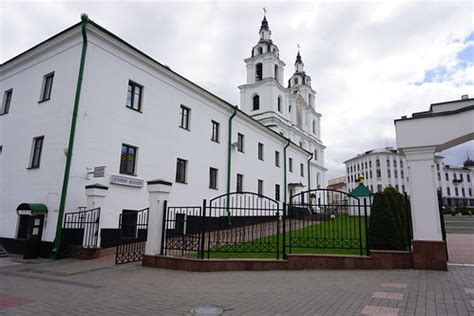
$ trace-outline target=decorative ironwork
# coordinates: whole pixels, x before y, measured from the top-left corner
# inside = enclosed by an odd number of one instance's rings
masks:
[[[88,210],[84,208],[79,208],[79,211],[66,213],[65,218],[63,223],[61,245],[60,257],[66,257],[70,255],[71,251],[75,248],[85,248],[90,249],[97,248],[99,229],[100,213],[101,209],[99,208]]]
[[[285,249],[288,248],[289,253],[296,252],[300,249],[308,253],[302,248],[314,248],[316,253],[316,248],[330,249],[336,253],[341,249],[353,249],[361,255],[368,254],[367,241],[366,235],[368,226],[367,207],[365,200],[362,206],[359,198],[341,191],[325,189],[317,189],[302,192],[295,195],[290,198],[290,204],[287,205],[285,217],[287,224],[283,227],[288,231],[285,236],[287,240]]]
[[[149,207],[138,211],[132,210],[124,210],[122,214],[119,217],[119,229],[115,264],[121,264],[139,261],[142,261],[144,253],[148,230],[148,225]]]

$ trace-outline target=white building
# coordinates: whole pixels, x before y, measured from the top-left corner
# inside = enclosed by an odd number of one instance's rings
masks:
[[[368,151],[346,161],[346,179],[349,193],[357,187],[361,175],[365,177],[365,185],[373,192],[381,191],[389,186],[394,187],[398,192],[410,194],[408,172],[406,168],[406,158],[395,149],[388,147]],[[439,156],[435,156],[436,166],[436,186],[442,195],[442,202],[444,206],[474,206],[474,182],[472,179],[474,175],[474,162],[468,158],[464,163],[464,167],[448,165],[443,162],[443,157]]]
[[[2,64],[0,68],[0,89],[4,94],[0,118],[0,241],[14,243],[23,237],[29,218],[17,215],[16,208],[23,203],[43,204],[49,209],[42,225],[42,239],[49,248],[55,237],[58,214],[101,205],[89,205],[85,193],[86,185],[106,192],[102,207],[100,222],[103,247],[110,244],[111,231],[117,229],[119,214],[124,210],[136,210],[148,207],[145,181],[160,178],[173,183],[169,205],[201,205],[203,199],[238,190],[257,192],[281,201],[288,198],[292,184],[302,184],[299,190],[324,186],[325,176],[323,146],[320,139],[319,115],[314,108],[314,92],[307,81],[292,85],[290,90],[283,88],[283,63],[278,58],[278,52],[263,53],[253,59],[265,59],[264,77],[257,84],[252,81],[240,88],[243,95],[240,109],[214,95],[143,53],[83,15],[82,21]],[[251,104],[245,97],[246,93],[261,95],[260,117],[250,110]],[[268,60],[277,62],[279,78],[268,78]],[[277,113],[271,94],[278,92],[282,98],[282,113]],[[260,33],[268,43],[270,32],[264,19]],[[293,76],[304,76],[302,69]],[[289,96],[289,90],[301,93]],[[300,109],[290,111],[289,106]],[[316,151],[317,157],[310,159]]]
[[[365,179],[364,184],[373,192],[381,191],[387,187],[392,186],[400,192],[408,192],[408,182],[406,164],[406,160],[404,156],[400,154],[394,149],[389,147],[370,150],[356,156],[344,162],[346,166],[346,182],[349,193],[358,186],[359,178],[362,175]]]

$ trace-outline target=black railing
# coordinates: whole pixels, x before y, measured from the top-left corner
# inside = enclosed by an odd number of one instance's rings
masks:
[[[99,208],[88,210],[82,209],[79,211],[66,213],[65,216],[62,230],[61,247],[61,257],[65,257],[69,255],[72,249],[77,248],[83,248],[92,249],[97,247],[99,229],[100,213],[101,209]]]
[[[224,258],[245,257],[278,258],[286,257],[286,252],[293,253],[304,252],[325,253],[368,254],[366,233],[368,224],[367,212],[369,206],[366,201],[361,205],[358,198],[339,191],[319,189],[301,193],[292,197],[289,205],[282,204],[270,198],[250,192],[225,194],[208,201],[204,200],[202,206],[166,207],[163,216],[162,254],[170,256],[184,256],[200,258]]]
[[[307,252],[350,253],[362,255],[368,253],[367,241],[368,215],[368,205],[365,199],[361,202],[359,198],[340,191],[325,189],[318,189],[299,193],[291,197],[290,203],[287,207],[287,223],[285,227],[288,231],[286,239],[289,253]]]
[[[120,264],[139,261],[142,261],[145,249],[145,245],[147,240],[148,228],[149,207],[141,210],[135,211],[131,210],[122,212],[119,217],[119,234],[117,243],[115,264]]]

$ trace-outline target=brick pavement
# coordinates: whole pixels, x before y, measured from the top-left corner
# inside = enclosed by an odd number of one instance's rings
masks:
[[[448,261],[451,263],[464,264],[474,264],[474,234],[447,234],[447,243],[449,259]]]
[[[184,315],[194,308],[204,305],[222,306],[225,310],[224,315],[421,315],[474,315],[474,267],[460,266],[450,266],[448,272],[401,270],[369,270],[335,271],[331,270],[246,272],[226,272],[204,273],[176,271],[142,267],[138,264],[113,266],[113,257],[98,260],[80,261],[71,259],[33,264],[26,264],[0,268],[0,303],[0,314],[11,315],[76,315],[80,314],[123,315],[137,314],[172,315]],[[380,295],[375,293],[395,293]]]

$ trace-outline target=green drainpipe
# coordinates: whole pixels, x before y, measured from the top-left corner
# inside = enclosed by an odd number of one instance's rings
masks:
[[[81,15],[82,24],[81,28],[83,37],[81,58],[74,103],[71,125],[70,130],[67,154],[63,183],[62,188],[60,204],[53,251],[53,258],[58,258],[60,249],[62,234],[62,229],[63,219],[67,195],[69,178],[72,158],[75,134],[79,104],[81,92],[83,77],[86,56],[88,43],[87,38],[86,28],[89,21],[88,17],[85,13]]]
[[[307,162],[308,172],[308,190],[311,190],[310,172],[310,162],[313,157],[313,154],[310,154],[310,157]]]
[[[287,139],[287,143],[284,148],[284,203],[287,203],[287,149],[291,143],[289,139]]]
[[[232,150],[232,121],[235,116],[236,116],[237,112],[237,107],[235,106],[232,114],[229,118],[228,139],[228,143],[227,164],[227,195],[231,194],[230,193],[231,179],[231,166],[232,158],[231,160]],[[229,197],[228,195],[226,205],[227,203],[226,209],[227,207],[228,220],[228,224],[231,225],[231,219],[230,204]]]

